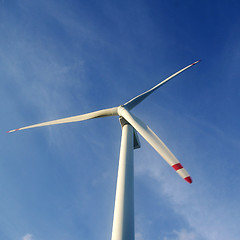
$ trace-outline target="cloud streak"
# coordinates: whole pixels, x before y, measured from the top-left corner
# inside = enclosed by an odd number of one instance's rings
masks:
[[[28,233],[22,237],[22,240],[33,240],[33,235]]]
[[[180,231],[175,231],[177,230],[173,231],[173,233],[174,237],[164,237],[164,239],[162,240],[196,240],[197,238],[195,233],[191,232],[189,232],[185,229],[181,229]]]

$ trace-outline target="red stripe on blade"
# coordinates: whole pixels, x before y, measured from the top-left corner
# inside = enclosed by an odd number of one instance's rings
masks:
[[[192,183],[192,180],[190,176],[189,176],[185,178],[184,178],[188,183]]]
[[[184,167],[180,164],[182,163],[178,163],[174,165],[171,166],[176,170],[176,171],[183,168]]]

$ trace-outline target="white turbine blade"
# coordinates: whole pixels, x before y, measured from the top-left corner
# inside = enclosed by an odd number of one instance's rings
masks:
[[[175,73],[158,84],[152,88],[145,92],[135,97],[123,105],[123,106],[128,108],[128,110],[130,110],[136,106],[140,103],[147,97],[157,89],[168,81],[184,71],[191,67],[199,62],[200,62],[200,60],[191,64],[186,67]]]
[[[188,182],[192,184],[192,180],[190,176],[187,171],[183,168],[181,164],[173,154],[167,147],[158,137],[148,126],[135,116],[124,108],[125,107],[119,107],[118,110],[119,115],[121,116],[134,127],[151,146],[157,151],[170,166],[174,168],[179,175]]]
[[[114,116],[118,115],[117,108],[116,106],[115,108],[111,108],[97,111],[81,115],[70,117],[54,120],[32,125],[20,128],[8,131],[8,133],[20,130],[32,128],[44,126],[46,126],[58,124],[74,122],[82,121],[95,118],[105,117],[110,116]]]

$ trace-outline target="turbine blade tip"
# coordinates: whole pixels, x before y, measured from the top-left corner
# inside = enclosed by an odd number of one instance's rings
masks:
[[[192,66],[200,62],[202,60],[199,60],[191,64]]]
[[[20,130],[19,128],[17,129],[16,129],[8,131],[6,132],[9,133],[14,132]]]
[[[189,176],[185,178],[184,178],[187,182],[191,184],[192,182],[192,180],[190,176]]]

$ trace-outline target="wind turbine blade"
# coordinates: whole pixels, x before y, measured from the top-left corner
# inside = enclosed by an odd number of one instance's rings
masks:
[[[54,120],[32,125],[20,128],[8,131],[8,133],[20,130],[32,128],[44,126],[54,125],[58,124],[74,122],[83,121],[85,120],[97,118],[110,116],[114,116],[118,115],[117,108],[116,106],[115,108],[111,108],[93,112],[81,115],[70,117]]]
[[[186,170],[185,170],[181,164],[173,154],[167,147],[158,137],[147,125],[123,107],[119,107],[118,112],[120,116],[121,116],[134,127],[151,146],[157,151],[170,166],[174,168],[174,169],[181,177],[187,181],[187,182],[192,183],[192,180],[190,176]]]
[[[140,103],[147,97],[151,94],[161,86],[171,79],[173,78],[184,71],[191,67],[201,61],[199,60],[187,66],[179,71],[175,73],[158,84],[152,88],[145,92],[135,97],[123,105],[123,106],[128,108],[128,110],[130,110],[136,106]]]

